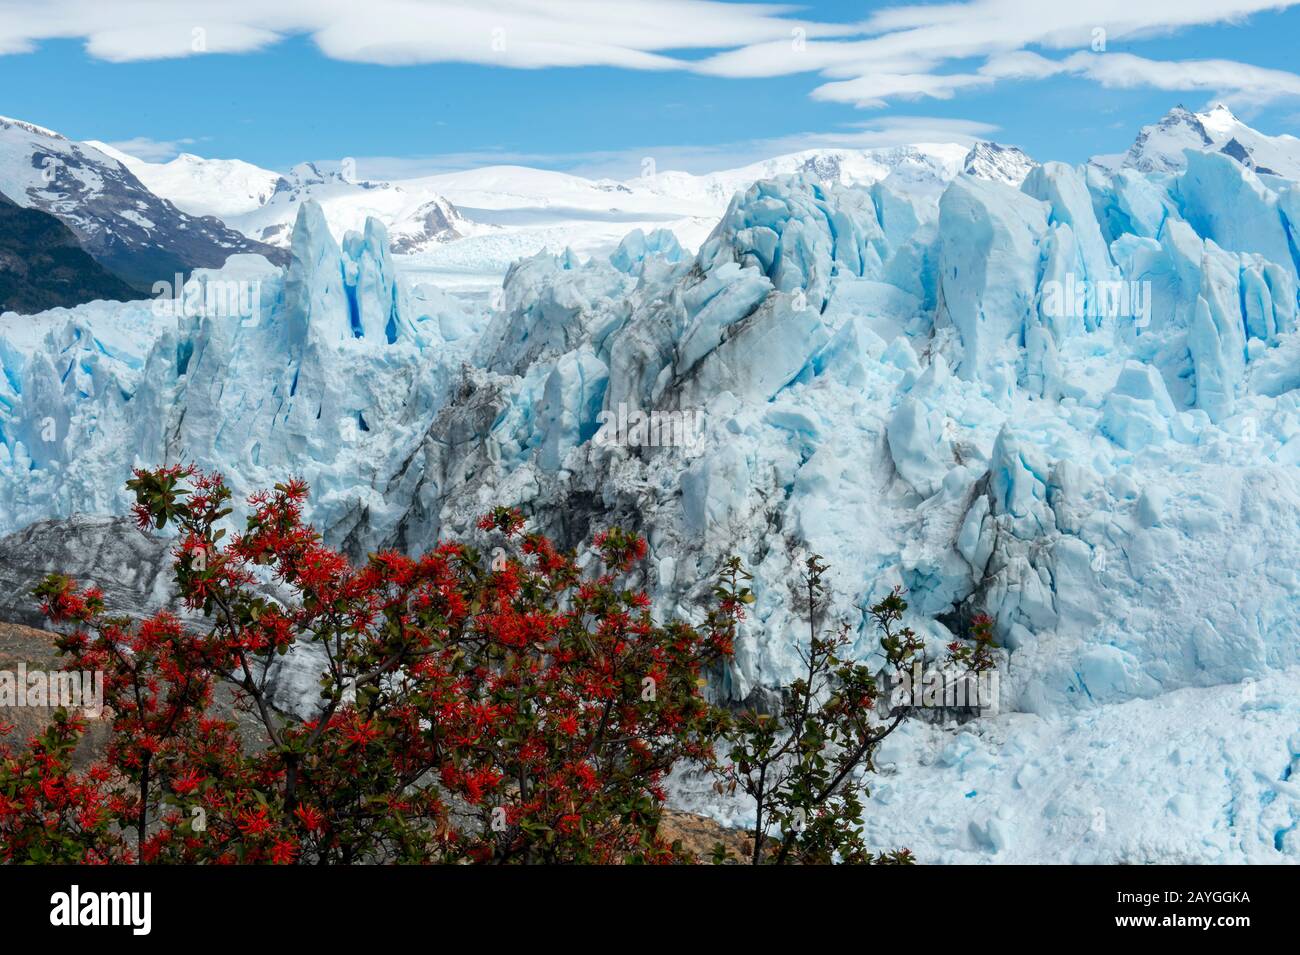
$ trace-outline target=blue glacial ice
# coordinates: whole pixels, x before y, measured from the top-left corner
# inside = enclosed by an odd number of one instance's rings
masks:
[[[285,273],[246,256],[201,279],[256,282],[260,317],[154,317],[148,303],[98,304],[40,315],[22,330],[0,327],[0,532],[72,512],[122,512],[130,466],[187,460],[222,470],[240,492],[298,473],[315,486],[312,515],[331,540],[359,553],[387,544],[417,550],[441,535],[465,534],[488,504],[516,504],[568,544],[608,521],[636,524],[651,541],[646,577],[658,614],[695,618],[722,559],[738,553],[755,573],[756,600],[719,693],[740,700],[795,676],[800,623],[791,600],[800,555],[821,553],[862,656],[876,649],[864,607],[897,585],[906,588],[912,623],[936,654],[979,612],[992,616],[1003,651],[999,712],[958,726],[918,721],[884,753],[868,817],[879,845],[909,844],[924,861],[1297,861],[1300,790],[1287,778],[1300,756],[1300,342],[1296,324],[1300,187],[1216,155],[1191,154],[1184,170],[1150,173],[1045,163],[1018,188],[961,174],[943,187],[828,185],[797,177],[760,182],[737,196],[696,256],[685,253],[670,233],[633,234],[607,259],[540,254],[511,267],[497,308],[483,311],[397,275],[378,222],[336,244],[312,202],[301,208]],[[636,446],[595,440],[601,414],[621,408],[700,421],[699,441]],[[744,807],[721,802],[681,780],[679,798],[724,818],[743,819]]]

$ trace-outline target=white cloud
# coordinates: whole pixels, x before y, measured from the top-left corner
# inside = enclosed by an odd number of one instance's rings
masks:
[[[1151,88],[1173,91],[1208,91],[1226,99],[1235,98],[1256,104],[1287,96],[1300,96],[1300,75],[1234,61],[1214,59],[1206,60],[1157,61],[1125,53],[1076,53],[1059,61],[1024,51],[990,59],[980,71],[989,77],[1013,79],[1038,79],[1061,74],[1085,76],[1109,88]]]
[[[991,78],[1002,79],[1032,80],[1043,79],[1066,72],[1066,68],[1063,63],[1029,51],[1018,51],[989,58],[980,69],[981,73]]]
[[[890,98],[914,99],[925,97],[937,99],[951,99],[956,91],[974,86],[990,85],[994,81],[992,77],[975,74],[930,74],[924,73],[902,74],[873,73],[857,78],[823,84],[812,91],[813,98],[831,101],[848,102],[864,108],[883,107]]]
[[[1060,74],[1079,75],[1111,87],[1145,86],[1174,90],[1214,89],[1225,96],[1256,103],[1295,94],[1295,74],[1222,60],[1156,61],[1112,51],[1095,62],[1082,60],[1100,33],[1110,47],[1205,24],[1238,24],[1254,14],[1295,6],[1300,0],[977,0],[890,6],[855,24],[826,24],[798,17],[804,6],[689,0],[239,0],[0,0],[0,53],[27,51],[46,38],[83,38],[91,55],[116,62],[262,50],[296,34],[310,36],[325,55],[342,60],[393,65],[455,61],[508,67],[609,66],[640,70],[684,70],[736,78],[815,73],[825,80],[813,92],[814,98],[877,108],[894,99],[945,98],[1007,78],[1031,79]],[[1041,56],[1039,51],[1064,53],[1057,60]]]
[[[723,75],[766,76],[821,70],[832,76],[862,76],[872,72],[901,73],[935,67],[941,63],[1014,51],[1033,45],[1054,49],[1090,48],[1096,28],[1104,30],[1108,41],[1139,39],[1196,25],[1239,21],[1253,13],[1295,5],[1296,0],[1091,0],[1087,3],[1045,2],[1041,0],[970,0],[964,3],[924,4],[886,8],[855,27],[856,38],[809,41],[800,52],[786,51],[778,44],[759,44],[719,54],[706,61],[704,68]]]
[[[890,114],[871,121],[855,124],[843,130],[816,134],[808,134],[765,141],[769,143],[788,143],[789,150],[813,148],[873,148],[922,143],[954,143],[971,144],[998,131],[998,126],[985,122],[962,119]]]
[[[1081,68],[1085,74],[1105,86],[1115,88],[1150,87],[1165,90],[1200,90],[1229,94],[1234,93],[1256,101],[1284,96],[1300,96],[1300,75],[1280,70],[1263,68],[1240,62],[1219,59],[1172,61],[1155,61],[1124,53],[1102,55],[1076,54],[1067,60],[1072,68]]]
[[[135,137],[128,140],[109,142],[105,144],[120,152],[147,162],[165,162],[170,160],[182,151],[182,147],[194,144],[196,140],[189,138],[166,141],[159,141],[144,137]]]
[[[688,63],[663,51],[721,49],[792,38],[796,28],[806,37],[824,37],[846,32],[846,27],[811,23],[787,16],[793,8],[773,5],[724,3],[711,0],[621,0],[607,3],[588,0],[379,0],[166,0],[114,0],[0,0],[0,51],[30,49],[33,42],[53,38],[83,37],[92,56],[114,61],[162,59],[209,53],[258,51],[290,35],[310,35],[325,55],[344,60],[392,65],[454,61],[523,68],[562,66],[612,66],[650,70],[684,68]]]
[[[963,3],[915,4],[884,9],[856,26],[854,36],[810,40],[799,49],[769,41],[715,54],[696,66],[703,72],[732,77],[763,77],[815,71],[830,80],[813,90],[814,98],[855,103],[863,107],[879,107],[891,98],[950,98],[959,90],[986,86],[1002,78],[1037,79],[1065,73],[1087,77],[1109,86],[1144,86],[1174,90],[1212,89],[1255,101],[1294,93],[1295,74],[1220,60],[1159,62],[1116,52],[1088,59],[1098,39],[1108,47],[1120,41],[1135,41],[1197,25],[1239,23],[1252,14],[1294,6],[1298,0],[1093,0],[1087,3],[1045,2],[1041,0],[973,0]],[[1049,60],[1028,48],[1077,51],[1065,60]],[[971,72],[970,60],[985,59],[985,65]]]

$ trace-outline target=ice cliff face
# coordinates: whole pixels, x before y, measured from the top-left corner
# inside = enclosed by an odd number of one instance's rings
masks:
[[[290,266],[282,272],[255,256],[234,257],[223,272],[198,271],[194,286],[232,287],[238,296],[204,300],[239,302],[240,308],[160,319],[154,301],[117,306],[101,303],[53,316],[46,338],[28,351],[18,339],[33,329],[8,329],[0,335],[5,374],[0,389],[5,530],[16,529],[38,518],[78,511],[119,512],[124,499],[118,486],[134,463],[191,460],[229,473],[242,491],[291,469],[313,481],[320,499],[316,519],[345,535],[334,523],[382,506],[383,476],[419,444],[422,410],[435,407],[476,329],[476,319],[431,288],[403,289],[397,283],[383,226],[373,219],[363,234],[349,233],[341,248],[330,235],[319,207],[309,203],[299,212]],[[127,327],[106,335],[101,327],[109,315]],[[379,496],[367,502],[354,493],[370,488]]]
[[[314,520],[355,553],[387,544],[413,549],[466,531],[489,504],[517,504],[568,544],[612,520],[642,528],[651,541],[646,576],[660,614],[697,615],[721,559],[736,552],[754,572],[757,597],[720,695],[742,700],[794,676],[801,627],[792,597],[799,555],[816,551],[832,565],[838,612],[856,627],[863,656],[876,646],[862,609],[896,585],[906,588],[915,625],[937,655],[977,611],[993,615],[1005,655],[1000,713],[955,729],[921,723],[881,762],[888,775],[871,826],[882,844],[909,843],[927,860],[1180,861],[1283,860],[1300,854],[1294,769],[1300,762],[1300,340],[1296,327],[1300,190],[1278,177],[1261,178],[1227,154],[1191,152],[1177,173],[1038,165],[1018,187],[961,174],[948,185],[843,187],[794,178],[760,182],[738,195],[694,258],[667,233],[632,234],[608,261],[539,254],[510,268],[501,305],[486,323],[434,290],[397,282],[378,223],[336,245],[313,203],[301,208],[285,274],[245,258],[226,270],[259,282],[260,320],[179,319],[136,353],[97,336],[98,305],[55,316],[38,346],[0,330],[0,493],[4,531],[71,511],[120,512],[129,465],[184,460],[222,469],[241,491],[299,472],[315,485]]]

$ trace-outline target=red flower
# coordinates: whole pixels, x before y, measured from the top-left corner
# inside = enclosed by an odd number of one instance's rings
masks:
[[[175,777],[172,782],[172,788],[179,795],[187,795],[195,791],[200,785],[202,778],[196,770],[191,769],[182,775]]]
[[[284,865],[292,864],[297,857],[299,850],[297,843],[288,839],[277,839],[271,847],[270,854],[271,861],[275,864]]]
[[[308,831],[315,832],[323,828],[323,824],[324,818],[322,813],[314,807],[299,805],[294,812],[295,816],[300,819],[303,824]]]
[[[270,830],[271,822],[268,816],[268,809],[264,806],[260,806],[255,809],[247,809],[240,812],[238,819],[238,827],[245,836],[259,836]]]
[[[481,803],[486,793],[496,787],[503,776],[500,772],[490,768],[482,768],[467,775],[464,780],[464,785],[467,799],[472,803],[476,804]]]

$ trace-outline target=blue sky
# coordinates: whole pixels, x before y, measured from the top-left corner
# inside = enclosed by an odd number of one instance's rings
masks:
[[[498,4],[408,0],[248,2],[241,0],[108,0],[90,7],[70,0],[0,0],[0,113],[50,126],[74,138],[105,140],[149,159],[168,159],[177,149],[282,169],[300,161],[357,158],[359,175],[380,178],[504,161],[590,173],[635,176],[645,155],[659,167],[703,172],[811,146],[889,144],[903,141],[987,138],[1020,145],[1037,158],[1073,161],[1126,148],[1137,130],[1179,102],[1196,109],[1221,98],[1265,133],[1298,132],[1300,77],[1290,71],[1300,33],[1300,6],[1256,0],[1104,0],[1088,4],[991,0],[944,4],[811,3],[799,8],[668,0],[593,4],[588,0],[517,0]]]

